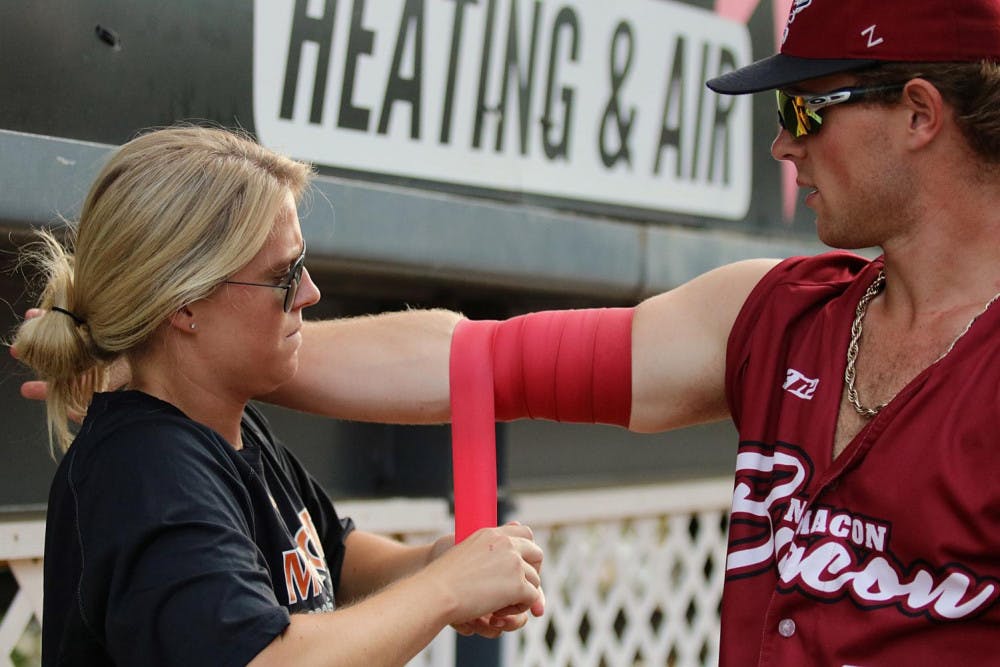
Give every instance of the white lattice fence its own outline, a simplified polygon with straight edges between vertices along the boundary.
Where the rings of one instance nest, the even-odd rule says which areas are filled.
[[[718,651],[718,608],[724,574],[727,511],[733,482],[727,479],[678,484],[523,495],[516,496],[514,518],[532,526],[547,555],[542,574],[547,597],[546,616],[530,621],[522,631],[504,636],[504,667],[679,667],[716,664]],[[44,523],[39,521],[0,522],[0,569],[8,568],[16,583],[16,592],[4,609],[0,599],[0,667],[12,666],[15,647],[21,643],[19,665],[37,664],[37,647],[31,647],[41,617]],[[453,522],[443,501],[398,499],[382,501],[337,502],[340,514],[353,517],[361,528],[410,541],[426,541],[451,530]],[[455,667],[455,633],[449,629],[442,633],[408,667]]]
[[[44,521],[0,522],[0,575],[5,568],[12,574],[15,585],[14,595],[6,607],[0,599],[0,667],[29,666],[39,664],[38,634],[42,612],[42,558],[44,543]],[[406,542],[426,542],[452,530],[452,522],[447,503],[442,500],[391,499],[382,501],[346,501],[337,503],[338,514],[353,517],[357,525],[365,530],[393,536]],[[410,662],[408,667],[453,667],[455,663],[455,632],[447,628],[419,655]]]
[[[546,616],[527,625],[522,632],[505,637],[504,658],[505,667],[675,667],[718,664],[719,608],[724,577],[727,511],[731,496],[731,479],[678,484],[517,496],[515,518],[533,527],[536,539],[547,552],[542,575],[547,598]]]
[[[0,610],[0,667],[13,667],[16,658],[18,665],[38,665],[40,654],[37,639],[42,606],[42,556],[44,544],[44,524],[42,520],[0,522],[0,568],[6,567],[13,579],[14,587],[13,598]]]
[[[364,530],[391,536],[406,542],[425,543],[453,530],[453,521],[446,501],[427,499],[392,499],[379,501],[336,502],[338,514],[353,518],[357,526]],[[421,653],[408,663],[408,667],[455,667],[456,642],[456,633],[451,628],[446,628]]]

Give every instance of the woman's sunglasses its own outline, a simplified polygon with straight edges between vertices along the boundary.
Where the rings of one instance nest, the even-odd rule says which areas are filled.
[[[825,94],[812,96],[790,95],[781,90],[776,90],[779,125],[796,137],[818,134],[823,121],[819,111],[824,108],[839,104],[859,102],[879,94],[902,90],[904,83],[865,88],[843,88]]]
[[[295,300],[300,283],[303,270],[306,251],[304,244],[301,255],[292,263],[287,278],[284,282],[277,284],[258,283],[252,282],[232,281],[228,280],[223,282],[226,284],[267,287],[286,290],[283,305],[283,311],[289,313]]]

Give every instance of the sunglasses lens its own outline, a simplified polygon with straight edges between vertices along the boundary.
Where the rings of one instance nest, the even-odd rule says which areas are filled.
[[[790,96],[779,90],[777,94],[777,100],[779,123],[782,127],[796,137],[818,133],[820,126],[821,120],[816,112],[808,109],[803,98],[798,96]]]
[[[780,127],[790,132],[794,131],[795,118],[794,113],[790,106],[790,98],[786,94],[777,89],[776,95],[778,120]]]
[[[301,276],[304,268],[304,255],[295,266],[289,279],[288,286],[286,290],[283,308],[286,313],[290,311],[294,303],[301,280]]]

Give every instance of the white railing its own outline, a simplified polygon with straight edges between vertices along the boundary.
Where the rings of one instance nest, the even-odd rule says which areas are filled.
[[[5,609],[0,610],[0,665],[13,667],[15,650],[29,664],[36,664],[40,653],[36,640],[41,617],[42,601],[42,556],[44,545],[44,522],[39,521],[0,521],[0,565],[7,565],[16,585],[14,596]]]
[[[453,530],[453,521],[446,501],[431,499],[392,499],[375,501],[336,501],[337,513],[343,517],[351,517],[359,528],[368,531],[388,535],[405,542],[425,543]],[[415,658],[408,663],[408,667],[455,667],[455,632],[449,628],[442,632]]]
[[[16,593],[5,609],[0,599],[0,667],[12,667],[16,664],[37,666],[40,654],[38,638],[42,613],[42,560],[45,527],[43,520],[6,522],[0,519],[0,569],[8,568],[16,585]],[[358,525],[367,530],[396,537],[404,541],[417,542],[427,541],[452,530],[452,522],[447,503],[442,500],[391,499],[376,501],[346,501],[337,503],[338,514],[353,517]],[[449,629],[440,634],[420,655],[409,663],[409,667],[453,667],[455,663],[455,632]]]
[[[547,600],[546,615],[502,639],[504,667],[675,667],[716,665],[718,652],[718,609],[724,575],[727,512],[733,481],[726,479],[660,485],[516,495],[511,517],[531,526],[547,557],[542,571]],[[6,608],[0,608],[0,667],[14,665],[15,650],[21,665],[37,664],[37,636],[42,604],[42,560],[45,524],[41,521],[0,521],[0,568],[7,567],[16,584],[16,593]],[[426,541],[453,529],[446,502],[438,500],[393,499],[374,501],[338,501],[339,514],[353,517],[358,527],[413,542]],[[455,667],[455,633],[448,629],[410,663],[410,667]]]
[[[504,638],[504,667],[678,667],[718,664],[719,606],[724,578],[728,508],[731,500],[732,479],[720,479],[675,484],[517,496],[515,518],[531,526],[545,553],[543,580],[547,603],[546,616]]]

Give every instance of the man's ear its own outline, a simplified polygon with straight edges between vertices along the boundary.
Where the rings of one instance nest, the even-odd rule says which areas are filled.
[[[917,148],[922,147],[935,139],[941,132],[947,111],[946,105],[940,92],[935,86],[925,79],[917,78],[908,82],[902,92],[901,103],[908,112],[909,125],[908,131],[912,147]]]
[[[170,326],[185,333],[191,333],[197,330],[197,324],[195,316],[191,309],[187,306],[183,306],[174,313],[169,319]]]

